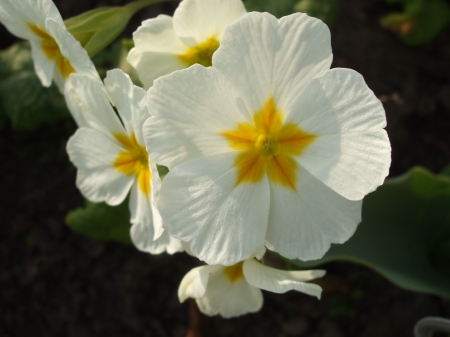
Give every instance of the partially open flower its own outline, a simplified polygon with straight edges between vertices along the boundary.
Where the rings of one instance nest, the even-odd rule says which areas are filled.
[[[295,290],[316,297],[320,299],[322,289],[318,285],[305,282],[324,276],[326,271],[320,270],[294,271],[284,271],[265,266],[256,260],[251,258],[232,266],[208,265],[198,267],[193,269],[185,275],[179,287],[178,294],[180,302],[184,302],[189,297],[194,298],[201,312],[210,316],[219,314],[225,318],[229,318],[255,312],[261,309],[263,300],[261,289],[277,293],[284,293],[290,290]]]
[[[95,79],[99,79],[95,68],[85,51],[78,42],[66,29],[62,19],[54,3],[50,0],[2,0],[0,3],[0,22],[13,34],[21,38],[29,40],[31,45],[35,70],[43,86],[49,87],[53,78],[62,93],[64,90],[64,84],[71,73],[78,73],[88,75]]]
[[[156,18],[144,21],[133,35],[135,46],[129,53],[127,60],[137,71],[140,79],[146,88],[150,87],[156,78],[187,67],[197,63],[206,66],[211,66],[213,53],[218,49],[225,28],[247,12],[241,0],[183,0],[175,12],[173,18],[165,15],[160,15]]]
[[[198,65],[159,78],[148,92],[148,105],[151,116],[144,125],[144,137],[152,158],[158,164],[167,166],[170,170],[162,183],[157,205],[163,220],[163,226],[171,235],[189,243],[193,254],[209,264],[233,265],[250,257],[262,244],[288,258],[309,260],[321,258],[333,243],[343,243],[352,235],[361,219],[362,198],[383,183],[390,166],[390,144],[385,130],[386,120],[383,106],[357,72],[347,69],[329,69],[332,59],[329,29],[323,22],[301,13],[291,15],[278,20],[268,13],[249,13],[228,27],[221,41],[221,46],[213,57],[213,67],[205,68]]]
[[[77,186],[86,198],[94,202],[104,201],[110,205],[118,205],[123,201],[130,191],[129,206],[131,214],[131,237],[135,245],[141,250],[156,254],[166,251],[172,253],[183,250],[179,241],[172,238],[162,230],[160,217],[152,202],[154,183],[158,183],[157,179],[152,180],[151,165],[155,166],[153,172],[157,172],[155,164],[150,161],[143,140],[142,125],[149,116],[145,103],[146,91],[133,85],[128,75],[117,69],[108,72],[104,86],[86,76],[73,74],[66,85],[66,101],[75,119],[80,127],[68,142],[67,151],[71,160],[77,168]],[[111,104],[117,108],[117,116]]]

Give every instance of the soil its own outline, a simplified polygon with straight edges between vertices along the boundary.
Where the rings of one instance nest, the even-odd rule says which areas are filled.
[[[177,287],[184,274],[198,263],[186,254],[152,256],[139,252],[132,246],[94,240],[72,232],[65,224],[64,219],[68,212],[85,203],[74,184],[76,171],[65,154],[65,142],[76,129],[72,120],[63,120],[33,132],[16,131],[9,128],[2,130],[0,137],[0,217],[3,221],[0,231],[0,337],[57,336],[79,337],[124,336],[180,337],[185,336],[204,336],[339,337],[344,336],[367,337],[411,337],[415,322],[425,316],[450,317],[450,302],[441,298],[400,289],[369,269],[345,263],[331,263],[324,266],[328,273],[321,283],[325,293],[320,301],[299,293],[274,294],[265,292],[265,305],[260,312],[229,320],[218,317],[209,318],[199,315],[191,301],[180,305],[177,298]],[[351,68],[361,73],[370,87],[383,102],[387,113],[388,131],[393,149],[391,176],[401,174],[414,165],[421,165],[437,173],[450,162],[450,32],[444,31],[426,46],[411,48],[403,46],[394,35],[380,27],[379,19],[390,9],[380,2],[369,0],[341,0],[335,25],[331,28],[335,67]],[[55,1],[65,18],[99,5],[118,5],[127,1],[62,1]],[[163,12],[171,14],[175,4],[154,5],[139,14],[127,31],[129,37],[142,20]],[[0,26],[1,48],[15,41],[4,28]]]

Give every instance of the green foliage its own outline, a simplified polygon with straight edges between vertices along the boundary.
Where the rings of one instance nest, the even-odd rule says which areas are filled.
[[[159,2],[164,0],[141,0],[133,2],[121,7],[103,7],[88,11],[65,21],[65,24],[68,30],[81,44],[86,50],[91,58],[111,43],[123,32],[132,16],[139,10],[148,5]]]
[[[359,226],[354,236],[347,243],[340,245],[333,245],[326,255],[320,260],[307,262],[291,261],[296,267],[309,268],[331,261],[338,260],[348,261],[365,265],[375,270],[397,285],[410,290],[428,293],[450,298],[450,176],[435,175],[421,168],[414,168],[399,178],[387,180],[384,185],[366,197],[363,204],[363,221]]]
[[[307,13],[310,16],[315,17],[323,21],[329,26],[333,25],[335,17],[335,13],[337,9],[338,5],[338,0],[302,0],[293,7],[295,11]]]
[[[279,18],[293,13],[298,11],[306,13],[311,16],[316,17],[328,24],[332,24],[338,0],[264,0],[246,0],[245,5],[248,11],[268,12]]]
[[[130,220],[130,213],[128,207],[128,198],[120,206],[109,206],[104,203],[98,203],[86,202],[86,207],[77,209],[69,213],[66,218],[66,222],[69,227],[76,232],[83,234],[87,236],[107,241],[115,241],[130,244],[131,240],[129,232],[131,227]]]
[[[450,6],[445,0],[384,0],[388,3],[401,5],[403,8],[403,13],[392,13],[382,18],[381,22],[384,27],[396,33],[404,44],[413,46],[426,44],[431,40],[446,26],[450,23]]]
[[[5,123],[6,119],[10,120],[14,129],[36,129],[43,124],[55,121],[70,116],[65,104],[64,99],[54,84],[49,88],[44,88],[35,73],[29,44],[25,42],[20,42],[7,49],[0,52],[0,126]]]

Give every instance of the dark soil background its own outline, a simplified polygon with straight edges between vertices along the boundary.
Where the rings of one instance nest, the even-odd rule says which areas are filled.
[[[0,133],[0,232],[0,337],[35,336],[101,337],[130,336],[174,337],[195,336],[198,324],[205,330],[204,336],[339,337],[345,336],[368,337],[411,337],[415,322],[425,316],[450,316],[450,301],[436,297],[402,290],[368,269],[345,263],[334,263],[324,266],[328,273],[321,283],[324,289],[323,298],[319,301],[296,292],[279,295],[265,292],[265,304],[261,312],[229,320],[199,316],[191,302],[179,305],[176,290],[181,279],[197,262],[185,254],[153,256],[138,252],[134,247],[90,239],[70,231],[64,223],[65,214],[85,203],[74,184],[76,171],[69,162],[65,150],[66,140],[76,130],[72,120],[64,120],[32,132],[19,132],[7,128]],[[362,73],[369,86],[384,103],[388,120],[388,129],[393,149],[392,176],[401,174],[414,165],[421,165],[437,173],[450,162],[450,32],[443,31],[431,44],[416,48],[405,47],[389,32],[380,27],[379,18],[390,10],[383,3],[370,0],[341,0],[336,22],[332,30],[334,61],[333,67],[348,67]],[[128,1],[61,0],[55,1],[64,19],[100,5],[119,5]],[[163,13],[171,14],[177,3],[153,5],[137,15],[127,31],[128,38],[142,20]],[[5,48],[16,40],[0,25],[0,47]]]

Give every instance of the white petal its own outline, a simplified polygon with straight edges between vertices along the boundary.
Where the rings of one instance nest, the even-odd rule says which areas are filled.
[[[241,0],[185,0],[180,3],[174,14],[173,23],[175,31],[179,38],[188,45],[193,46],[205,41],[214,36],[219,40],[221,39],[225,29],[228,25],[236,21],[239,17],[243,16],[246,12],[245,8]]]
[[[49,59],[43,52],[41,45],[41,41],[33,40],[30,41],[35,71],[41,82],[44,87],[49,87],[51,84],[56,65],[54,61]]]
[[[220,133],[226,130],[236,129],[237,122],[251,121],[251,116],[240,98],[226,78],[213,68],[205,68],[199,65],[195,65],[187,69],[177,72],[159,79],[147,93],[147,106],[152,117],[144,125],[144,136],[151,158],[157,163],[171,168],[185,161],[213,154],[222,153],[230,149],[228,141]]]
[[[279,20],[279,25],[276,46],[276,50],[273,73],[273,94],[279,108],[283,111],[290,105],[292,100],[301,92],[308,82],[312,79],[330,68],[332,61],[331,38],[328,26],[320,20],[310,17],[303,13],[297,13],[284,17]]]
[[[19,12],[26,16],[30,21],[30,23],[43,27],[45,27],[45,23],[46,19],[50,18],[56,22],[60,25],[64,25],[62,18],[60,14],[53,1],[49,0],[22,0],[18,1],[14,1],[14,5]]]
[[[18,1],[14,0],[4,0],[0,2],[0,22],[14,35],[21,38],[26,39],[37,39],[36,35],[31,31],[27,25],[27,21],[31,21],[27,18],[26,14],[17,9],[16,6]]]
[[[60,49],[61,54],[68,60],[69,60],[76,73],[90,76],[92,79],[101,83],[100,78],[94,66],[87,53],[80,44],[67,30],[64,26],[52,19],[47,19],[45,22],[45,26],[47,31],[56,41]]]
[[[135,49],[132,49],[128,55],[127,60],[136,70],[140,80],[143,84],[145,89],[151,88],[155,80],[162,76],[169,74],[178,70],[186,68],[186,67],[179,59],[177,55],[170,53],[157,53],[150,51],[139,52]]]
[[[147,89],[153,85],[153,81],[159,77],[186,67],[180,60],[178,56],[185,53],[188,47],[181,42],[174,32],[173,27],[172,18],[165,15],[160,15],[156,18],[147,20],[141,23],[143,24],[133,34],[133,38],[135,45],[128,54],[127,60],[137,71],[139,78]]]
[[[94,202],[99,202],[104,201],[110,205],[118,205],[124,200],[134,181],[134,177],[126,176],[114,169],[113,163],[122,149],[110,139],[101,133],[95,130],[86,128],[80,128],[69,140],[67,147],[67,151],[70,159],[78,169],[77,178],[77,186],[86,198]]]
[[[299,124],[302,129],[318,137],[311,143],[297,159],[299,163],[318,179],[347,199],[359,200],[382,184],[389,171],[391,152],[390,144],[386,133],[383,129],[386,124],[385,112],[382,105],[365,83],[361,75],[349,69],[333,69],[312,80],[295,101],[291,110],[286,111],[286,123],[291,122]]]
[[[180,284],[178,291],[178,296],[181,303],[185,301],[188,297],[194,298],[198,298],[202,297],[205,293],[208,282],[210,274],[217,270],[221,268],[221,266],[206,266],[208,265],[194,268],[185,275]]]
[[[211,316],[219,314],[225,318],[229,318],[259,311],[263,303],[263,298],[260,290],[250,285],[244,278],[231,282],[224,273],[223,267],[210,275],[207,286],[206,291],[202,297],[196,299],[200,311],[207,315]]]
[[[253,111],[258,111],[272,95],[279,108],[284,109],[312,78],[329,69],[332,60],[332,56],[329,29],[322,21],[309,17],[305,14],[298,13],[285,17],[278,21],[275,17],[267,13],[249,13],[229,27],[223,37],[220,49],[213,55],[213,65],[227,77],[236,87]]]
[[[171,235],[184,241],[190,242],[191,251],[200,259],[210,264],[232,265],[249,257],[259,249],[263,242],[265,236],[269,207],[269,190],[267,178],[257,183],[246,183],[235,187],[237,176],[236,170],[233,166],[236,154],[231,152],[190,161],[176,167],[165,177],[162,183],[158,204],[158,208],[163,219],[163,226]]]
[[[361,211],[362,201],[350,201],[341,196],[316,179],[306,169],[299,169],[297,180],[297,192],[276,184],[271,184],[270,189],[271,202],[268,228],[266,236],[266,247],[290,259],[312,260],[321,258],[329,248],[331,243],[342,243],[352,236],[361,219]]]
[[[257,288],[258,288],[276,293],[284,293],[291,290],[295,290],[316,297],[320,299],[322,288],[316,284],[306,283],[303,281],[308,281],[325,275],[325,270],[293,271],[285,271],[272,268],[265,266],[253,259],[247,259],[243,265],[243,272],[246,279],[249,284]]]
[[[221,47],[213,54],[213,66],[228,78],[242,96],[247,106],[252,113],[259,110],[268,99],[272,93],[272,83],[273,77],[272,70],[274,67],[274,56],[277,39],[278,20],[273,16],[267,13],[256,13],[252,12],[247,14],[235,23],[229,26],[221,41]]]
[[[119,69],[115,69],[107,72],[107,75],[104,81],[111,103],[116,107],[123,123],[130,137],[134,132],[139,143],[143,145],[144,141],[142,133],[142,125],[149,116],[146,104],[146,92],[141,88],[134,85],[129,76]]]
[[[65,89],[65,96],[66,102],[74,118],[79,126],[84,126],[93,128],[109,136],[113,133],[127,134],[125,130],[109,102],[107,93],[103,85],[88,76],[76,74],[72,74],[67,82]]]

